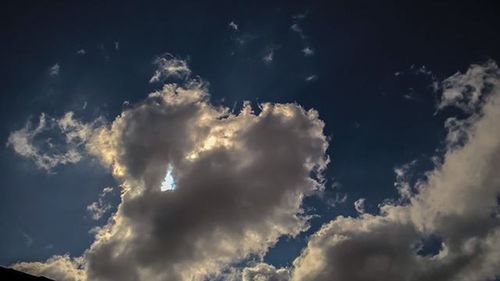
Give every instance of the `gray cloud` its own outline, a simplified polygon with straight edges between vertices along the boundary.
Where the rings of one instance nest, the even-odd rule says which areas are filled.
[[[404,182],[409,165],[396,170],[398,176],[396,185],[403,199],[382,205],[379,215],[362,214],[357,218],[339,217],[326,224],[310,238],[307,246],[292,264],[290,281],[312,281],[333,280],[337,281],[376,280],[392,281],[403,280],[421,281],[428,280],[441,281],[492,280],[500,274],[500,221],[498,200],[500,192],[500,131],[497,124],[500,119],[500,71],[494,62],[489,62],[483,65],[474,65],[464,74],[456,74],[444,81],[444,92],[439,106],[457,106],[470,114],[454,126],[466,135],[465,140],[459,144],[447,141],[447,149],[442,161],[435,162],[436,167],[414,186]],[[423,255],[419,254],[429,236],[439,237],[442,242],[439,250],[433,254]]]
[[[365,213],[365,203],[366,199],[364,198],[360,198],[354,202],[354,206],[356,211],[361,214]]]
[[[64,257],[55,257],[44,263],[15,263],[15,268],[34,273],[46,270],[48,276],[64,280],[203,280],[213,278],[233,264],[251,256],[262,257],[283,235],[294,236],[308,228],[308,219],[301,207],[303,197],[322,189],[322,173],[328,162],[326,155],[327,141],[323,133],[324,125],[314,110],[305,110],[297,104],[261,104],[257,114],[247,102],[238,114],[233,114],[229,108],[211,105],[205,84],[196,80],[189,80],[184,85],[168,84],[160,90],[149,95],[143,102],[129,107],[112,122],[98,126],[82,124],[85,128],[92,128],[90,135],[86,135],[84,145],[87,153],[99,159],[121,183],[122,189],[121,203],[109,223],[97,230],[95,241],[78,261]],[[176,190],[161,192],[160,186],[169,166],[173,169],[172,173],[176,183]],[[79,266],[64,270],[69,276],[56,275],[46,268],[56,262]]]

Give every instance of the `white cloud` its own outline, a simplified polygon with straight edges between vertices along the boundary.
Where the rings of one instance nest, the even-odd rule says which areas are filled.
[[[230,28],[236,31],[238,30],[238,25],[233,21],[231,21],[228,25]]]
[[[306,77],[305,80],[307,82],[312,82],[317,80],[318,78],[318,76],[314,74],[311,75]]]
[[[343,204],[347,201],[348,197],[348,194],[346,193],[335,193],[335,196],[331,197],[326,199],[326,202],[329,206],[334,207],[338,206],[339,204]]]
[[[169,54],[164,55],[159,57],[155,59],[154,64],[158,67],[154,74],[151,78],[149,82],[152,83],[156,82],[160,82],[168,78],[185,79],[189,78],[191,74],[191,70],[190,70],[186,61],[175,57]]]
[[[263,61],[266,63],[271,63],[273,61],[274,55],[274,49],[270,49],[263,58]]]
[[[293,29],[291,30],[295,32],[303,39],[307,38],[306,37],[301,26],[297,23],[293,23],[295,24],[292,24],[290,28]]]
[[[43,276],[52,278],[59,281],[82,281],[86,280],[85,275],[82,269],[84,263],[83,259],[73,259],[66,255],[61,256],[57,255],[50,258],[44,262],[22,262],[14,264],[14,269],[22,271],[27,272],[36,276]]]
[[[498,76],[498,67],[494,61],[489,61],[483,65],[474,64],[463,74],[459,72],[443,81],[441,85],[443,92],[439,106],[439,110],[449,106],[455,106],[467,112],[470,112],[475,110],[482,105],[483,92],[489,87],[496,82],[496,76]]]
[[[81,55],[85,55],[86,54],[86,50],[84,49],[79,49],[76,53],[76,54]]]
[[[360,198],[354,202],[354,206],[356,211],[360,214],[366,213],[365,212],[365,203],[366,199],[364,198]]]
[[[30,159],[40,168],[50,171],[56,166],[79,162],[82,157],[81,152],[82,146],[90,135],[93,124],[84,124],[78,121],[73,118],[73,112],[69,112],[59,119],[47,117],[43,112],[40,116],[38,124],[34,129],[32,124],[28,121],[24,128],[11,132],[8,138],[7,146],[12,148],[18,154],[23,157]],[[53,138],[48,136],[52,133],[60,133],[64,138],[62,141],[65,145],[57,145],[53,143]],[[57,139],[57,134],[53,137]]]
[[[304,56],[310,56],[314,55],[315,52],[314,51],[311,47],[307,46],[306,47],[302,49],[302,51],[304,54]]]
[[[33,244],[34,240],[31,236],[24,232],[22,232],[22,235],[25,240],[25,243],[27,247],[29,247]]]
[[[306,17],[308,13],[307,10],[306,12],[299,14],[292,15],[292,19],[297,20],[301,20],[305,18],[306,18]]]
[[[242,281],[259,281],[264,280],[281,281],[285,281],[289,279],[289,274],[288,270],[283,268],[277,270],[274,266],[263,263],[259,263],[251,267],[248,267],[243,270],[242,277]]]
[[[89,204],[86,208],[90,215],[93,220],[98,220],[102,218],[104,214],[106,214],[111,208],[111,204],[109,204],[106,200],[105,196],[114,190],[110,187],[105,187],[107,188],[104,188],[99,196],[98,200]]]
[[[60,65],[57,63],[55,64],[49,68],[49,75],[52,76],[58,76],[60,72]]]

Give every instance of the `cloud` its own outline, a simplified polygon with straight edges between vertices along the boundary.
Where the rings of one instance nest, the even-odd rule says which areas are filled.
[[[354,202],[354,206],[356,211],[360,214],[366,213],[365,212],[365,203],[366,199],[364,198],[360,198]]]
[[[305,57],[314,56],[315,52],[308,39],[308,37],[305,33],[301,22],[306,18],[307,14],[307,12],[305,12],[305,13],[292,16],[293,22],[293,23],[290,27],[292,31],[298,34],[302,42],[303,46],[302,50],[301,51]]]
[[[310,281],[333,280],[337,281],[378,280],[390,281],[405,280],[463,281],[470,280],[494,280],[500,273],[500,211],[498,199],[500,192],[500,131],[497,124],[500,119],[500,71],[492,61],[482,65],[474,65],[464,74],[456,74],[444,81],[444,91],[439,107],[444,103],[448,106],[456,106],[469,113],[457,125],[466,136],[466,140],[457,145],[448,143],[441,161],[435,161],[436,167],[427,173],[425,178],[410,187],[404,185],[410,164],[397,169],[397,183],[402,199],[395,202],[390,200],[380,206],[380,215],[362,214],[356,218],[340,216],[326,224],[310,238],[306,247],[289,270],[292,281]],[[429,237],[438,237],[441,244],[434,254],[422,255],[421,251]],[[454,91],[461,95],[459,99],[451,98],[445,91]],[[463,90],[472,87],[477,88],[478,93],[463,94]]]
[[[108,194],[114,190],[110,187],[105,187],[107,188],[104,188],[99,196],[98,200],[89,204],[86,208],[90,215],[93,220],[98,220],[102,218],[104,214],[105,214],[111,209],[111,205],[107,202],[105,198],[107,194]]]
[[[28,121],[25,126],[21,129],[11,132],[8,137],[7,146],[12,148],[15,152],[21,156],[32,160],[37,167],[50,171],[56,166],[79,162],[82,158],[81,149],[84,144],[91,133],[92,127],[96,124],[85,124],[73,118],[73,112],[69,112],[59,119],[48,117],[43,113],[40,115],[38,125],[35,127]]]
[[[228,25],[229,27],[235,31],[239,30],[238,29],[238,25],[233,21],[231,21]]]
[[[295,236],[308,228],[308,218],[301,206],[304,197],[323,189],[321,174],[328,162],[326,155],[327,142],[323,132],[324,125],[314,110],[305,110],[297,104],[261,104],[256,111],[247,102],[239,113],[234,113],[227,107],[211,105],[206,85],[200,80],[189,80],[181,85],[167,84],[160,90],[152,93],[141,103],[128,107],[113,122],[101,124],[95,122],[88,125],[70,118],[62,118],[56,123],[62,128],[92,128],[91,133],[82,138],[76,129],[66,129],[67,140],[85,139],[84,146],[87,152],[108,167],[122,186],[121,204],[108,223],[97,231],[94,243],[81,258],[56,256],[43,263],[17,263],[14,267],[34,274],[42,272],[59,280],[200,280],[213,279],[252,256],[260,260],[281,236]],[[500,71],[494,62],[479,65],[472,65],[467,72],[453,75],[442,83],[443,92],[438,108],[453,106],[465,111],[446,125],[448,135],[460,133],[460,137],[447,137],[445,150],[435,167],[413,186],[406,177],[412,164],[396,168],[396,185],[401,197],[381,204],[379,214],[362,213],[356,218],[340,216],[322,226],[309,240],[306,247],[289,268],[279,268],[260,262],[239,270],[242,280],[341,281],[383,280],[388,281],[411,280],[457,281],[476,280],[491,280],[500,274],[500,209],[498,199],[500,192],[500,131],[497,124],[500,119]],[[159,188],[170,166],[177,186],[174,191],[162,192]],[[422,255],[421,251],[429,237],[438,237],[441,244],[434,254]],[[24,130],[30,135],[46,125]]]
[[[304,54],[304,56],[310,56],[314,55],[315,52],[314,51],[311,47],[307,46],[306,47],[302,49],[302,51]]]
[[[156,58],[154,64],[158,67],[154,74],[151,78],[149,82],[152,83],[164,81],[164,80],[169,78],[182,79],[187,79],[191,75],[191,71],[186,61],[175,57],[169,54],[164,55]]]
[[[289,279],[289,273],[287,269],[276,269],[274,266],[263,263],[258,263],[252,267],[248,267],[243,270],[242,277],[242,281],[259,281],[264,280],[281,281],[285,281]]]
[[[268,50],[266,54],[263,58],[263,61],[266,63],[271,63],[273,61],[274,55],[274,49],[269,49],[271,50]]]
[[[467,112],[470,112],[476,110],[481,106],[485,96],[483,93],[485,90],[489,92],[488,88],[497,83],[498,67],[496,63],[491,60],[482,65],[474,64],[463,74],[459,72],[444,80],[441,84],[441,88],[443,92],[438,108],[442,109],[449,106],[457,107]]]
[[[312,82],[317,80],[318,78],[318,76],[314,74],[313,75],[307,76],[305,79],[306,82]]]
[[[296,20],[300,20],[306,18],[306,17],[308,13],[308,11],[305,11],[304,13],[292,15],[292,19]]]
[[[16,263],[13,267],[14,269],[26,272],[36,276],[43,276],[53,278],[54,280],[75,281],[80,281],[85,280],[85,276],[83,270],[83,259],[73,259],[66,255],[61,256],[57,255],[50,258],[44,262],[24,262]]]
[[[58,76],[60,72],[60,65],[57,63],[55,64],[49,68],[49,75],[52,76]]]
[[[347,200],[348,198],[348,194],[346,193],[335,193],[335,196],[327,198],[326,201],[326,203],[332,207],[334,207],[340,204],[344,204]]]
[[[25,239],[25,243],[27,247],[29,247],[33,244],[34,240],[31,236],[24,232],[21,233],[24,239]]]
[[[112,122],[96,126],[97,122],[89,124],[86,128],[92,128],[91,136],[86,136],[84,145],[87,153],[100,160],[113,174],[122,186],[120,205],[107,224],[96,231],[95,241],[80,259],[55,257],[44,263],[21,263],[13,266],[28,272],[38,272],[57,261],[74,267],[62,268],[69,276],[54,275],[48,271],[47,276],[62,280],[201,280],[214,278],[235,263],[251,257],[261,257],[283,236],[295,236],[308,228],[308,218],[301,206],[304,197],[322,190],[322,173],[328,162],[326,151],[328,144],[323,132],[324,125],[315,110],[306,110],[296,104],[262,103],[256,111],[246,102],[241,111],[235,114],[227,107],[211,105],[206,85],[198,80],[189,80],[182,84],[166,84],[161,90],[151,93],[144,101],[128,107]],[[175,190],[164,192],[159,188],[170,166],[176,185]]]
[[[290,28],[292,29],[292,31],[296,32],[302,39],[306,39],[306,37],[301,26],[297,23],[293,23],[295,24],[292,24]]]
[[[78,55],[85,55],[86,54],[86,50],[84,49],[80,49],[75,53]]]

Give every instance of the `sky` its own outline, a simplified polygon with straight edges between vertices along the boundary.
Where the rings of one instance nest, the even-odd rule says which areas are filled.
[[[500,9],[493,1],[276,1],[41,1],[18,1],[2,5],[0,20],[1,55],[0,112],[0,265],[62,281],[103,280],[339,281],[376,280],[497,280],[500,276],[500,94],[500,31],[496,20]]]

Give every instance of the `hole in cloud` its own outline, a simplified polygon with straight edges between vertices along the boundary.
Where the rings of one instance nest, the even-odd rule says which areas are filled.
[[[173,169],[171,165],[169,165],[164,179],[162,182],[160,187],[161,191],[170,191],[175,190],[176,186],[176,184],[175,180],[173,176]]]
[[[434,256],[436,255],[442,250],[443,246],[443,242],[441,238],[435,235],[430,235],[422,240],[419,248],[417,252],[418,255],[423,256]]]

